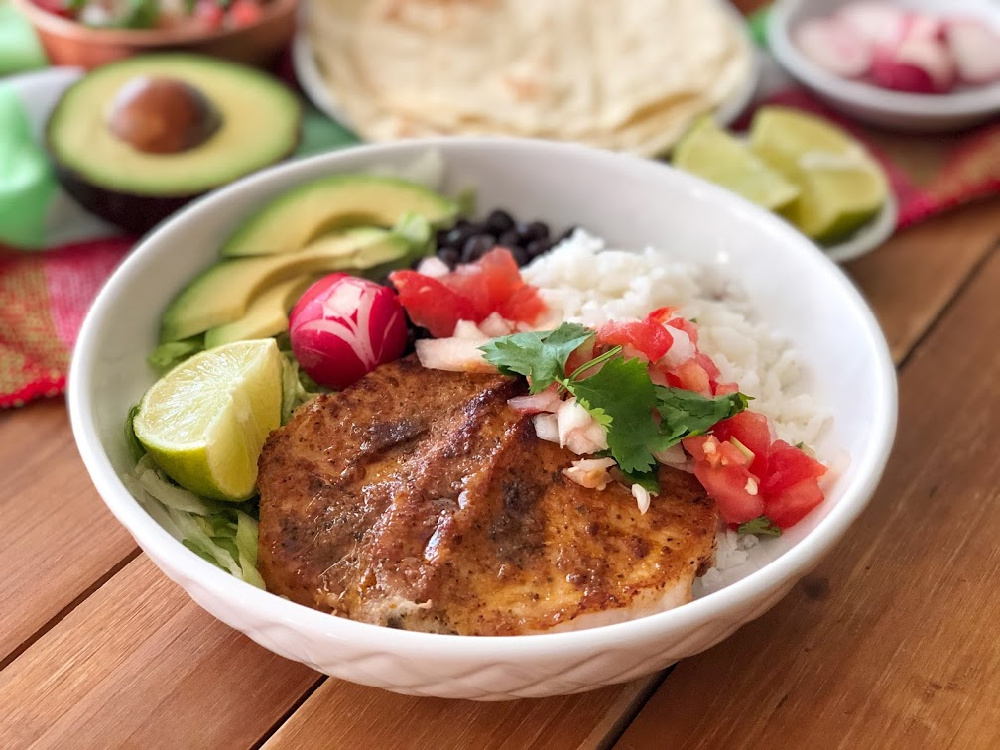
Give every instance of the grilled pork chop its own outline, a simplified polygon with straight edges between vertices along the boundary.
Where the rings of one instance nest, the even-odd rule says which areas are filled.
[[[554,443],[537,439],[531,419],[508,408],[507,399],[526,393],[525,381],[498,375],[454,373],[425,369],[412,357],[380,367],[343,392],[317,398],[268,439],[259,462],[260,515],[259,566],[269,590],[303,604],[357,620],[406,629],[473,635],[510,635],[603,624],[654,612],[689,601],[693,577],[713,559],[717,511],[692,475],[666,467],[660,470],[662,490],[643,516],[630,492],[615,482],[601,492],[572,483],[561,472],[577,457]]]

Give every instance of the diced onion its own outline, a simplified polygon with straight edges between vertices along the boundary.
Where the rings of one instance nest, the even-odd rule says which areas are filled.
[[[639,511],[641,515],[644,515],[649,509],[651,501],[651,494],[647,489],[638,483],[634,483],[631,488],[632,495],[637,501]]]
[[[616,465],[614,459],[608,458],[601,459],[582,459],[573,462],[571,466],[563,470],[563,474],[572,481],[586,488],[604,490],[613,479],[608,472],[609,467]]]

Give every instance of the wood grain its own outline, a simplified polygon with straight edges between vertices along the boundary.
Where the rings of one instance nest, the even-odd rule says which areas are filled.
[[[595,746],[610,732],[621,717],[632,715],[632,707],[642,703],[660,679],[654,677],[619,686],[576,695],[498,703],[482,703],[403,696],[332,680],[326,681],[263,747],[267,750],[306,748],[351,748],[361,750],[404,747],[410,750],[437,750],[441,748],[481,748],[487,750],[534,748],[557,749]]]
[[[17,603],[21,606],[0,606],[0,666],[28,641],[136,549],[133,540],[105,508],[83,468],[70,433],[65,408],[61,400],[53,400],[2,413],[0,417],[0,475],[3,479],[0,495],[0,602]]]
[[[124,568],[0,674],[0,745],[6,748],[32,747],[115,748],[245,748],[251,746],[290,710],[301,695],[320,678],[316,673],[268,652],[206,614],[143,556]]]
[[[920,747],[1000,747],[1000,639],[996,638],[1000,611],[997,583],[1000,578],[1000,467],[996,447],[1000,439],[1000,349],[1000,303],[1000,252],[994,252],[972,283],[911,358],[901,375],[901,422],[893,458],[871,506],[832,555],[772,611],[715,648],[678,666],[623,736],[618,748],[801,747]]]
[[[900,361],[933,323],[944,307],[954,296],[956,291],[993,245],[1000,241],[1000,197],[994,197],[933,218],[894,237],[878,251],[846,265],[845,270],[854,278],[876,313],[896,361]]]

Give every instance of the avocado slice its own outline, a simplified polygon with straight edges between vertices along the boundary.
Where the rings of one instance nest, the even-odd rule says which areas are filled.
[[[445,225],[455,218],[459,209],[458,203],[418,184],[394,178],[370,175],[350,174],[322,178],[286,192],[262,208],[233,234],[220,251],[223,256],[246,256],[280,254],[299,250],[320,234],[333,228],[359,224],[392,227],[408,213],[420,214],[433,226]]]
[[[134,233],[142,233],[193,198],[277,162],[294,152],[300,137],[302,104],[290,89],[261,71],[212,58],[183,54],[158,54],[139,56],[102,66],[88,73],[64,93],[46,125],[46,146],[59,178],[68,193],[94,213]],[[151,121],[153,129],[141,127]]]
[[[164,314],[161,323],[161,342],[176,341],[243,318],[253,301],[276,284],[308,274],[341,271],[360,271],[407,257],[412,248],[405,238],[382,229],[370,227],[349,229],[339,234],[323,237],[312,246],[296,253],[252,258],[226,259],[216,263],[191,282],[173,301]]]
[[[205,332],[204,345],[206,349],[238,341],[271,337],[288,330],[290,311],[306,289],[321,276],[309,273],[278,284],[271,287],[252,300],[245,314],[237,320],[211,328]]]

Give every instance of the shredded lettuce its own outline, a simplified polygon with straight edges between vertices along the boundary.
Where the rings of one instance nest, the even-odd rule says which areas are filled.
[[[283,351],[283,384],[282,425],[287,424],[297,409],[324,391],[303,371],[290,351]]]
[[[198,556],[250,584],[262,588],[266,587],[257,569],[257,502],[252,500],[237,504],[220,502],[198,496],[178,486],[160,469],[149,455],[143,455],[134,471],[124,478],[127,487],[153,519]]]
[[[159,374],[163,374],[172,369],[181,362],[204,349],[204,335],[200,334],[190,338],[161,344],[148,356],[148,362]]]

